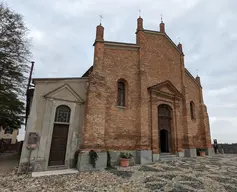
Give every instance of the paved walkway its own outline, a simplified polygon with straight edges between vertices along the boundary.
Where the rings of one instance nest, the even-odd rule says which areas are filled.
[[[237,192],[237,155],[219,155],[212,157],[183,158],[172,162],[158,162],[147,165],[138,165],[125,168],[120,167],[117,169],[89,172],[84,172],[62,175],[56,175],[32,178],[31,174],[29,175],[18,175],[13,172],[9,174],[0,174],[0,191],[8,192],[17,191],[21,192],[24,191],[30,192],[36,191],[55,192],[68,192],[66,191],[74,192],[78,191],[93,192],[109,191],[114,192],[154,192],[158,191],[175,192]]]
[[[34,172],[32,173],[32,177],[38,177],[45,176],[58,175],[69,174],[78,173],[78,170],[76,169],[66,169],[62,170],[56,170],[48,171],[38,172]]]

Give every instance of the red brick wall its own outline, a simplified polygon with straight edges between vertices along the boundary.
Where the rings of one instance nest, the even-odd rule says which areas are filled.
[[[138,112],[139,110],[139,98],[140,92],[138,70],[139,65],[138,60],[138,49],[134,49],[116,48],[106,47],[104,54],[104,69],[106,85],[106,91],[107,95],[106,102],[106,109],[105,132],[105,145],[113,149],[126,147],[134,149],[140,139],[139,135],[140,125],[140,121]],[[120,79],[124,79],[127,83],[127,96],[126,107],[117,107],[117,81]]]
[[[144,65],[144,69],[147,73],[147,87],[157,84],[166,80],[170,80],[173,85],[181,92],[181,80],[180,57],[180,53],[174,47],[167,39],[164,35],[153,34],[145,32],[145,41],[143,41],[141,45],[142,47],[142,57],[143,62],[142,65]]]
[[[140,70],[143,72],[140,74],[141,82],[141,131],[141,145],[145,146],[150,144],[151,132],[150,126],[151,118],[151,114],[149,114],[149,110],[150,106],[148,105],[150,97],[149,93],[147,92],[147,88],[162,82],[168,80],[182,93],[181,71],[180,58],[180,53],[174,45],[168,39],[165,35],[158,32],[148,31],[139,31],[137,40],[137,44],[141,45],[140,52]],[[159,142],[158,137],[156,137],[158,127],[153,124],[153,136],[152,134],[153,142],[153,151],[156,152],[156,148],[159,148]],[[181,137],[183,131],[182,120],[177,115],[176,119],[178,123],[179,133],[179,137]],[[156,111],[151,112],[157,115],[157,107],[154,107]],[[173,110],[175,109],[173,102],[170,104]],[[156,120],[153,117],[152,123],[154,124]],[[174,135],[173,139],[175,140],[177,135]],[[156,106],[161,103],[155,103]],[[180,107],[182,108],[182,104]]]
[[[85,105],[85,117],[83,129],[82,145],[81,148],[84,149],[103,149],[104,147],[105,120],[106,100],[106,87],[105,78],[103,72],[104,66],[103,68],[104,54],[104,42],[97,42],[95,46],[94,53],[94,59],[93,72],[89,76],[89,84],[87,94],[87,99]]]
[[[188,117],[187,118],[187,123],[188,133],[187,135],[189,138],[190,143],[188,144],[194,145],[198,144],[199,145],[200,140],[195,136],[197,136],[199,131],[200,115],[200,102],[199,91],[200,87],[191,76],[186,73],[185,74],[186,91],[186,97],[187,113]],[[195,119],[191,119],[190,102],[193,101],[194,105],[194,109]]]
[[[103,27],[97,27],[97,39],[95,45],[95,50],[93,70],[90,76],[90,84],[88,90],[88,98],[86,106],[83,143],[85,148],[94,147],[113,149],[149,149],[153,148],[153,152],[159,152],[157,132],[157,119],[157,104],[166,103],[170,105],[173,111],[173,128],[174,133],[172,137],[174,141],[171,146],[175,146],[174,151],[180,150],[185,142],[185,135],[187,139],[186,148],[195,146],[192,145],[203,145],[207,144],[209,138],[208,134],[209,124],[208,117],[204,104],[201,105],[202,100],[200,94],[200,87],[198,83],[188,75],[184,68],[182,52],[180,48],[177,48],[165,33],[150,31],[139,29],[137,33],[137,40],[136,44],[130,44],[110,42],[103,41]],[[159,101],[155,103],[150,102],[150,94],[147,89],[149,87],[165,81],[169,80],[183,96],[183,100],[170,100],[157,97]],[[117,107],[117,80],[125,79],[127,83],[127,98],[126,107]],[[195,105],[195,120],[191,120],[190,113],[190,101],[193,101]],[[154,109],[151,114],[151,107]],[[156,136],[152,135],[153,132]]]

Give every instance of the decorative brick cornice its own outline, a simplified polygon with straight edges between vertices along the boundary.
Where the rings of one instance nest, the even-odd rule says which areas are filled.
[[[128,43],[118,42],[106,41],[104,42],[105,48],[117,48],[115,49],[119,48],[122,49],[137,50],[141,47],[136,44]]]
[[[136,34],[141,31],[144,32],[146,30],[142,29],[137,29],[135,33]]]
[[[96,44],[97,43],[104,43],[104,41],[102,40],[95,40],[94,44],[92,45],[95,46]]]

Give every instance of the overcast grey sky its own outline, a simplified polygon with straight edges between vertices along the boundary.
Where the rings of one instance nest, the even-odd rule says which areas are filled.
[[[7,4],[13,9],[23,15],[27,26],[30,30],[29,36],[33,38],[33,59],[36,63],[34,73],[34,77],[58,77],[81,76],[93,63],[93,44],[95,37],[95,29],[99,22],[99,16],[101,13],[104,17],[102,23],[105,28],[105,40],[128,42],[135,43],[136,20],[139,14],[138,10],[141,9],[141,14],[144,20],[144,28],[152,30],[159,30],[160,14],[163,14],[163,19],[166,25],[166,32],[176,44],[179,36],[183,45],[183,49],[185,54],[185,66],[195,77],[197,68],[202,83],[204,94],[204,100],[207,106],[210,119],[211,132],[212,138],[217,138],[219,142],[237,142],[237,69],[237,0],[120,0],[23,0],[6,0]]]

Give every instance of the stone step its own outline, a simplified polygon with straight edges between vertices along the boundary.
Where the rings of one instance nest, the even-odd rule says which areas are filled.
[[[177,155],[173,154],[165,154],[167,153],[163,154],[163,153],[159,155],[162,157],[177,157]]]
[[[173,156],[160,156],[160,158],[176,158],[178,156],[175,155]]]
[[[177,155],[170,154],[168,153],[164,153],[163,155],[163,152],[160,156],[160,160],[163,161],[173,161],[177,159]]]
[[[162,154],[159,156],[166,157],[177,157],[177,155],[173,154]]]
[[[162,158],[161,156],[160,160],[163,161],[172,161],[178,159],[176,157],[168,158]]]
[[[164,153],[166,154],[161,153],[160,156],[166,157],[167,156],[178,156],[175,154],[170,154]]]
[[[69,169],[64,165],[59,165],[55,166],[50,166],[47,168],[51,171],[56,170],[62,170]]]

